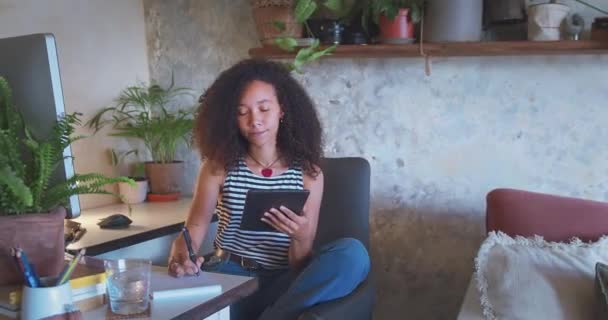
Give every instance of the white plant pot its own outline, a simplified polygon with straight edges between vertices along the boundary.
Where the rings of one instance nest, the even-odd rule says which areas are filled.
[[[548,3],[546,4],[541,4],[528,7],[528,39],[534,41],[557,41],[561,39],[560,25],[569,13],[570,9],[567,5]]]
[[[119,189],[119,193],[122,197],[122,202],[129,204],[134,204],[141,203],[145,201],[148,190],[148,180],[141,181],[135,181],[135,186],[132,186],[127,183],[123,182],[119,182],[118,185]]]
[[[78,310],[73,304],[72,292],[69,281],[63,284],[58,286],[31,288],[27,286],[23,286],[21,308],[21,319],[26,320],[33,320],[45,318]],[[40,279],[42,280],[47,280],[51,279],[50,277]],[[54,281],[49,283],[55,283],[56,278],[52,278]]]

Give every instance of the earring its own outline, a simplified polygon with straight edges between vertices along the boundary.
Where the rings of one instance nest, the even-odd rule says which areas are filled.
[[[283,123],[284,122],[283,118],[280,118],[280,123]]]

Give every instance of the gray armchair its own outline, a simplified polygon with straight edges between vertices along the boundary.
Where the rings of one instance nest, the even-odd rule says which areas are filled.
[[[324,193],[320,211],[319,224],[315,244],[315,248],[339,238],[350,237],[360,240],[369,251],[369,209],[370,187],[370,166],[366,159],[360,158],[325,158],[321,168],[324,174]],[[375,290],[371,275],[352,293],[345,297],[314,306],[305,311],[298,319],[302,320],[323,319],[371,319],[373,306],[375,298]]]

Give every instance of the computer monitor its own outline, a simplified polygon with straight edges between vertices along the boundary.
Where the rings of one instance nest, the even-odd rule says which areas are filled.
[[[37,137],[49,136],[53,126],[59,116],[65,113],[64,102],[55,39],[52,34],[33,34],[0,39],[0,75],[6,79],[12,90],[14,103],[21,112],[27,125]],[[56,182],[64,181],[74,175],[71,147],[64,149],[64,158],[63,165],[59,165],[51,181]],[[78,196],[74,195],[69,198],[68,218],[74,218],[80,215],[80,205]]]

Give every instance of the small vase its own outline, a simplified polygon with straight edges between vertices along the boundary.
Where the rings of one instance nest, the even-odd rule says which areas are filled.
[[[545,4],[541,4],[530,6],[528,9],[528,39],[534,41],[557,41],[561,39],[560,26],[561,24],[568,14],[570,10],[568,6],[560,4],[549,3]]]
[[[139,181],[135,181],[135,186],[131,186],[131,185],[125,182],[118,182],[119,191],[120,196],[121,194],[121,199],[124,203],[131,204],[136,204],[141,203],[145,201],[148,190],[148,180],[141,180]]]

